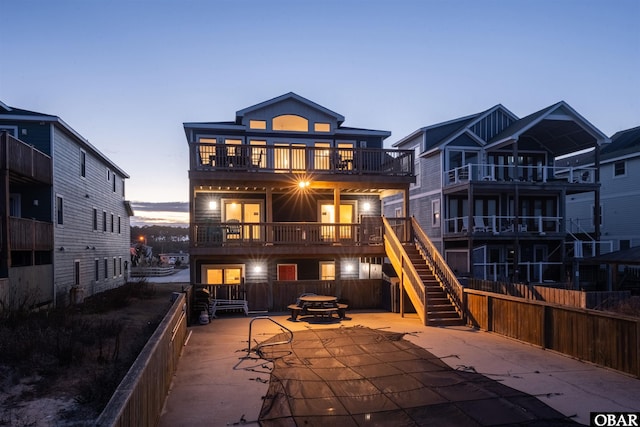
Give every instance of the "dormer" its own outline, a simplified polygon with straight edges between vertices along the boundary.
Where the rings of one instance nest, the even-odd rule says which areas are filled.
[[[340,127],[344,120],[343,116],[321,106],[292,92],[286,94],[241,110],[236,113],[236,124],[245,126],[248,132],[253,130],[259,132],[318,134],[332,135]]]

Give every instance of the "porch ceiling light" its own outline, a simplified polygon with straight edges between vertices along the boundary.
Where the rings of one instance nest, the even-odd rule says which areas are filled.
[[[365,202],[363,206],[364,211],[370,211],[371,207],[371,204],[369,202]]]
[[[209,202],[209,209],[213,210],[217,209],[217,202],[214,200]]]
[[[309,181],[299,181],[298,184],[299,187],[303,189],[307,187],[309,187],[310,183]]]

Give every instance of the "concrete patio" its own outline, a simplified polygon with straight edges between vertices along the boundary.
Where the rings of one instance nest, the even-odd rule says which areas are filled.
[[[297,322],[290,321],[288,314],[270,315],[270,318],[295,332],[307,329],[364,326],[369,328],[405,333],[405,339],[429,351],[454,369],[480,373],[507,386],[537,397],[542,402],[577,422],[588,425],[591,411],[640,411],[640,380],[629,376],[496,335],[464,327],[435,328],[423,326],[415,314],[402,317],[398,314],[379,311],[348,312],[348,320],[319,323],[303,319]],[[190,333],[159,422],[160,427],[204,425],[212,426],[257,425],[263,398],[267,392],[272,363],[254,357],[246,360],[250,320],[253,318],[232,314],[223,314],[209,324],[190,327]],[[260,319],[252,323],[252,347],[283,331],[278,325],[268,320]]]

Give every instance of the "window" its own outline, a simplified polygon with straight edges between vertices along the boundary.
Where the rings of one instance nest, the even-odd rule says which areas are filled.
[[[111,233],[115,232],[114,231],[114,215],[112,212],[111,217]]]
[[[108,259],[106,258],[104,258],[104,278],[105,280],[108,279]]]
[[[262,120],[250,120],[249,125],[250,128],[253,129],[266,129],[266,121]]]
[[[117,186],[116,185],[116,176],[114,173],[112,177],[113,178],[112,185],[112,190],[115,194]]]
[[[120,276],[122,276],[122,257],[119,257],[119,267],[118,271]]]
[[[98,230],[98,212],[96,208],[93,208],[93,215],[92,219],[93,225],[93,230],[96,231]]]
[[[9,200],[9,215],[15,217],[20,217],[22,216],[21,211],[21,205],[22,207],[21,198],[21,194],[19,193],[10,193]]]
[[[63,220],[63,198],[60,196],[56,196],[56,223],[59,225],[63,225],[64,221]]]
[[[317,132],[330,132],[330,124],[328,123],[315,123],[314,126],[314,130]]]
[[[111,181],[111,173],[110,169],[107,168],[106,171],[106,181],[109,182]]]
[[[83,150],[81,150],[80,153],[80,176],[82,177],[86,177],[86,152]]]
[[[421,150],[421,145],[417,145],[419,146],[414,147],[415,152],[414,155],[414,171],[415,179],[416,177],[415,183],[410,184],[411,189],[412,188],[417,188],[421,186],[420,175],[420,157],[419,157]]]
[[[594,225],[595,227],[596,221],[596,209],[595,205],[592,205],[592,222]],[[603,222],[603,216],[602,205],[600,205],[599,214],[600,214],[599,221],[599,225],[602,226]]]
[[[331,261],[321,261],[320,264],[320,280],[335,280],[335,262]]]
[[[99,273],[99,260],[97,257],[94,261],[94,279],[97,283],[98,282],[100,278]]]
[[[219,285],[223,284],[228,285],[236,285],[242,283],[243,265],[220,265],[214,266],[210,265],[208,266],[203,266],[203,280],[206,280],[207,284]]]
[[[121,218],[122,217],[118,216],[118,234],[121,234]]]
[[[103,221],[103,227],[102,231],[105,232],[107,231],[107,215],[106,211],[103,211],[102,219]]]
[[[619,161],[614,163],[614,176],[624,176],[626,173],[626,162],[624,161]]]
[[[309,127],[307,119],[303,117],[295,115],[282,115],[273,118],[272,125],[272,130],[277,131],[275,130],[293,131],[308,132]]]
[[[113,257],[113,278],[115,279],[117,276],[117,258],[115,257]]]
[[[121,194],[124,199],[125,195],[125,183],[124,178],[121,182],[122,186],[121,187],[122,189]]]
[[[619,242],[619,250],[626,250],[631,248],[631,240],[627,239],[621,239]]]
[[[440,227],[440,219],[441,215],[440,208],[440,200],[438,199],[436,200],[432,200],[432,226],[435,227]]]
[[[80,284],[80,262],[79,260],[75,260],[74,263],[74,284],[75,286],[79,286]]]
[[[1,126],[0,127],[0,133],[5,131],[10,135],[17,138],[18,130],[17,126],[7,126],[3,125]]]

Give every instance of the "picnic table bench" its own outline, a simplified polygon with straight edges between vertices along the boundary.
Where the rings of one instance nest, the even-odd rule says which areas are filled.
[[[291,304],[287,307],[291,312],[291,318],[295,321],[299,315],[312,315],[315,317],[321,316],[319,317],[330,319],[332,318],[333,313],[337,313],[340,319],[344,319],[346,314],[347,304],[338,303],[336,297],[330,296],[308,295],[310,296],[301,296],[296,304]]]

